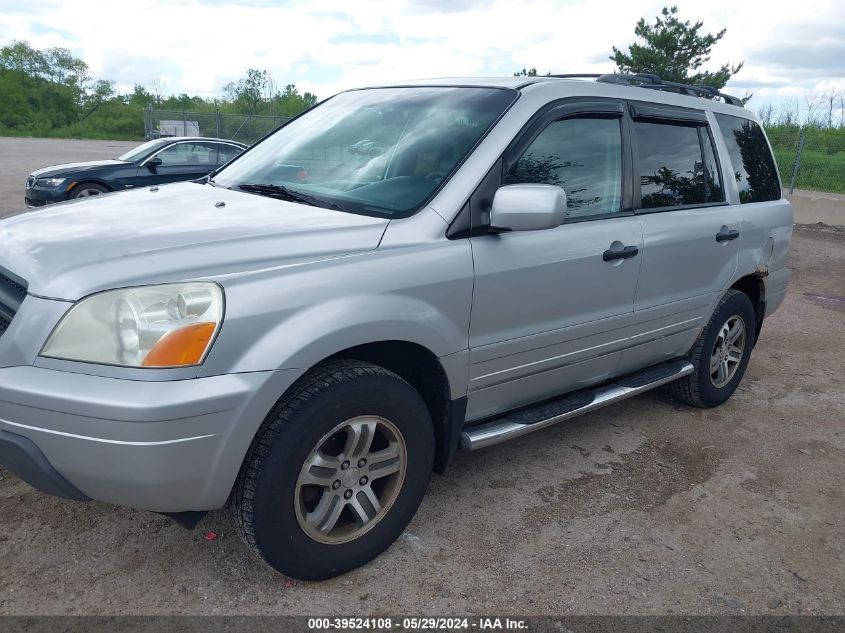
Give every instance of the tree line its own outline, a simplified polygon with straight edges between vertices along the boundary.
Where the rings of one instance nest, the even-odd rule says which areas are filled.
[[[249,69],[243,77],[224,86],[223,96],[211,98],[185,94],[164,95],[161,79],[153,79],[147,86],[136,84],[129,94],[118,94],[114,81],[95,77],[86,63],[64,48],[37,49],[25,41],[14,41],[0,49],[0,134],[6,135],[102,138],[107,139],[142,138],[144,134],[143,110],[148,107],[165,110],[235,113],[253,115],[294,116],[317,103],[317,96],[309,92],[300,93],[295,84],[288,84],[280,88],[267,70]]]
[[[760,107],[756,111],[765,128],[775,127],[794,128],[803,126],[821,129],[845,129],[845,91],[831,88],[821,92],[817,92],[807,95],[801,101],[797,98],[786,99],[777,107],[771,104],[766,104]]]

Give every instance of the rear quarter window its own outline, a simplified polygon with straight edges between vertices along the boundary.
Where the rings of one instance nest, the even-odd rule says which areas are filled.
[[[763,131],[756,122],[738,117],[722,114],[715,114],[729,155],[734,174],[725,173],[726,180],[732,175],[736,183],[741,204],[777,200],[781,198],[781,190],[778,172]]]

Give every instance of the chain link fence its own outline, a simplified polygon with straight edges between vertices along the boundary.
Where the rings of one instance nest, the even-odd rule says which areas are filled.
[[[800,128],[796,127],[771,127],[766,130],[775,155],[783,186],[791,192],[798,189],[845,194],[845,129],[832,129],[805,126]]]
[[[218,110],[214,112],[202,112],[159,110],[147,108],[144,114],[145,139],[149,140],[157,138],[180,136],[196,136],[221,138],[239,141],[246,144],[252,144],[270,132],[289,121],[290,117],[258,115],[250,115],[222,113]]]

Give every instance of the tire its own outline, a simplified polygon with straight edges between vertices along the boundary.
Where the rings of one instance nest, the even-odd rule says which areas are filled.
[[[720,300],[709,322],[702,332],[689,354],[688,359],[694,367],[693,373],[670,384],[670,389],[674,397],[688,404],[701,408],[710,408],[720,405],[730,398],[742,379],[748,364],[755,339],[756,318],[753,306],[748,296],[740,291],[730,289]],[[734,349],[729,356],[733,358],[739,357],[737,362],[729,362],[725,375],[721,375],[717,369],[714,376],[711,372],[711,363],[717,355],[724,358],[717,345],[721,348],[727,326],[730,339],[731,332],[737,332],[729,327],[737,323],[738,319],[743,329],[742,354],[736,354]]]
[[[68,198],[69,199],[74,199],[85,198],[98,195],[109,192],[109,189],[99,184],[91,182],[84,182],[75,186]]]
[[[299,580],[321,580],[334,577],[368,562],[386,550],[397,539],[415,515],[431,477],[434,457],[434,432],[429,412],[419,393],[399,376],[378,366],[358,361],[342,361],[320,366],[299,380],[269,414],[248,452],[230,499],[230,508],[238,533],[253,553],[277,571]],[[359,430],[374,427],[367,453],[356,452],[354,437],[366,437],[366,433],[353,434],[353,425]],[[331,522],[331,512],[320,513],[336,501],[345,504],[330,531],[324,531]],[[389,454],[395,449],[400,457],[404,446],[404,465],[376,456]],[[382,509],[377,511],[362,483],[370,474],[369,492],[377,496]],[[333,464],[329,470],[313,464],[328,454]],[[371,522],[361,525],[361,511],[376,512]],[[372,459],[358,470],[361,454]],[[328,517],[322,527],[309,517]],[[316,477],[327,485],[310,485]],[[394,468],[390,475],[377,474]]]

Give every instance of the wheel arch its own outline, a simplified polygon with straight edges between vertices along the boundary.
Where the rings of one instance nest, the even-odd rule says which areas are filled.
[[[73,183],[73,185],[66,191],[66,198],[70,200],[72,192],[82,185],[89,184],[95,184],[104,187],[109,192],[115,191],[114,187],[106,181],[96,178],[87,178],[85,179],[81,179]]]
[[[335,352],[304,370],[295,370],[296,378],[287,383],[283,390],[273,391],[273,382],[269,383],[254,412],[263,412],[260,422],[237,442],[240,446],[231,453],[233,460],[229,462],[228,472],[220,477],[226,482],[226,495],[230,495],[238,475],[249,456],[259,434],[282,401],[301,387],[302,383],[322,367],[330,363],[343,360],[352,360],[370,363],[391,371],[406,381],[420,394],[430,413],[435,435],[435,449],[434,472],[442,473],[456,450],[466,411],[466,397],[452,399],[447,372],[440,360],[429,350],[420,344],[401,340],[384,340],[354,346]]]
[[[319,364],[342,359],[369,362],[395,373],[407,382],[419,393],[429,410],[435,434],[435,471],[442,474],[456,449],[460,430],[463,425],[466,407],[466,397],[453,399],[448,375],[443,365],[435,354],[420,344],[401,340],[386,340],[359,345],[342,350],[325,359]]]
[[[737,290],[747,295],[751,301],[755,314],[755,346],[759,337],[765,313],[766,300],[765,285],[764,281],[759,275],[751,274],[740,278],[732,284],[731,289]]]

